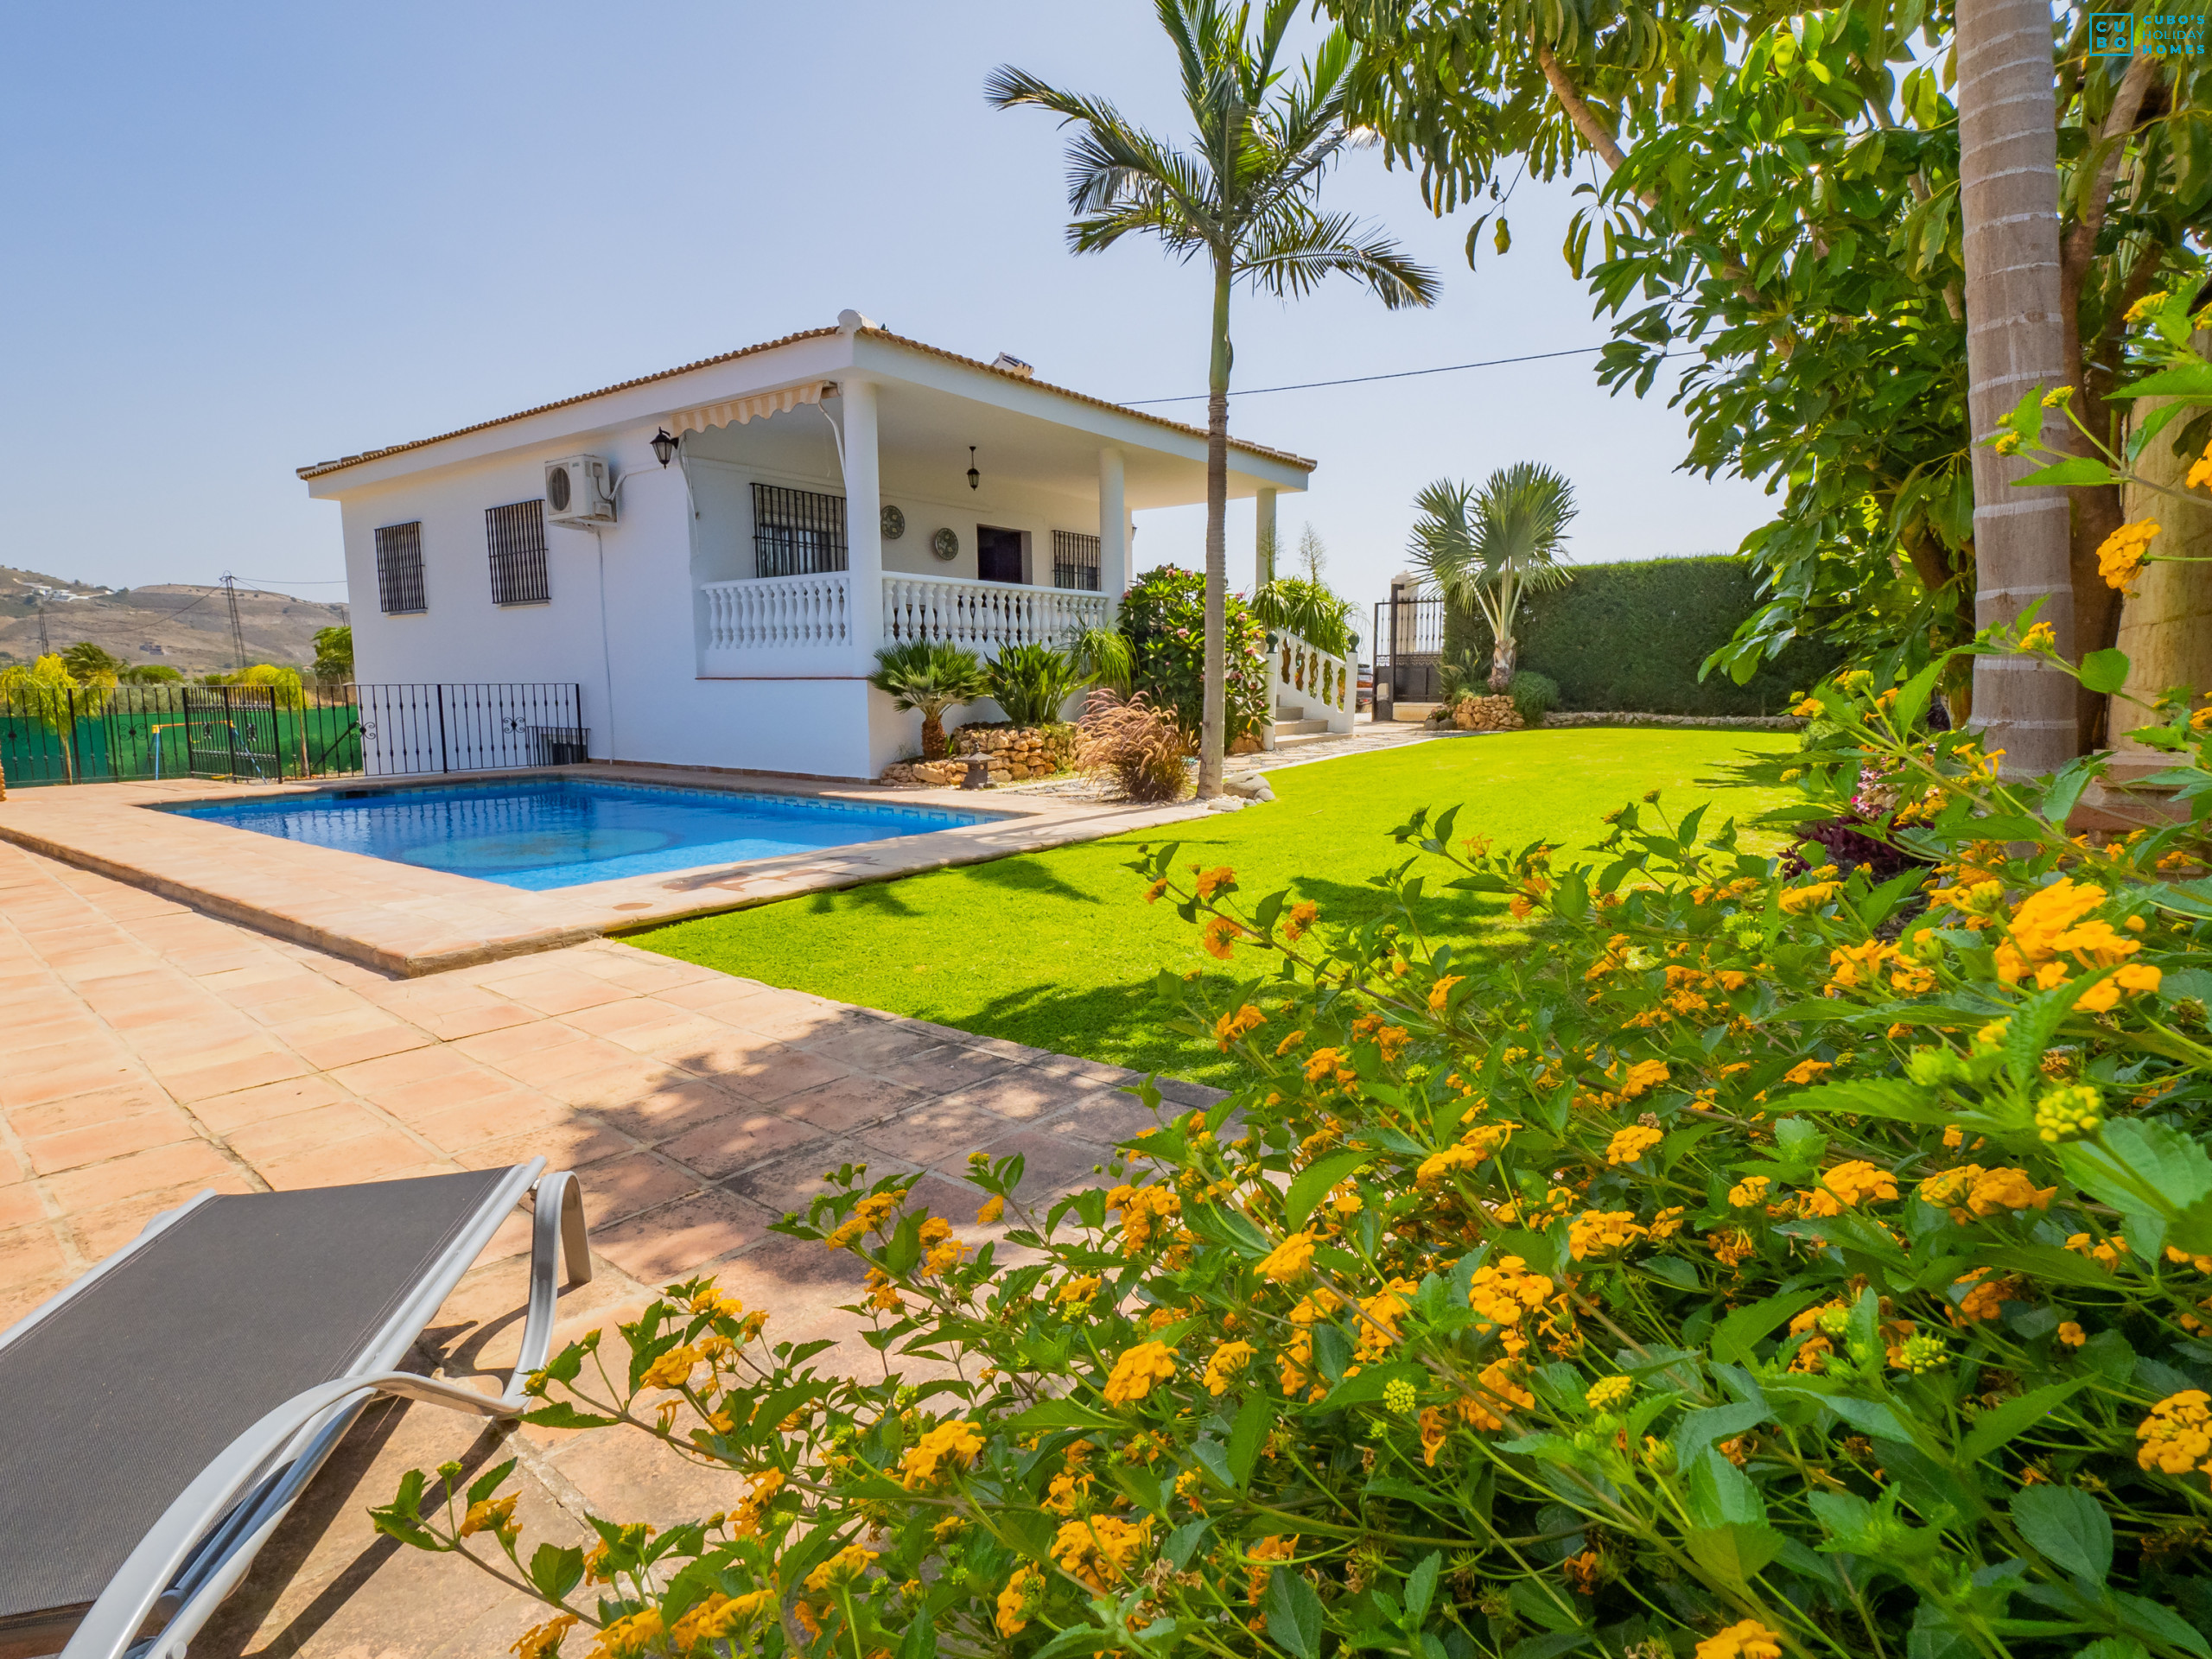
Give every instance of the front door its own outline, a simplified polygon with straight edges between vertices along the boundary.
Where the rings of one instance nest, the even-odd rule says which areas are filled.
[[[988,526],[977,526],[978,575],[982,581],[1020,584],[1025,582],[1022,532]]]

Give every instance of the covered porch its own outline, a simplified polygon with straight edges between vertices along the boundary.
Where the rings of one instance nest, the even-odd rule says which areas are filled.
[[[1109,626],[1131,575],[1135,512],[1204,500],[1206,447],[1203,432],[1036,382],[1012,359],[985,365],[864,328],[854,330],[852,368],[670,415],[690,489],[699,675],[703,679],[855,679],[868,674],[880,647],[918,639],[948,641],[989,660],[1008,645],[1064,644],[1085,628]],[[1230,496],[1259,499],[1261,535],[1271,540],[1275,493],[1303,488],[1311,462],[1238,444],[1230,451]]]

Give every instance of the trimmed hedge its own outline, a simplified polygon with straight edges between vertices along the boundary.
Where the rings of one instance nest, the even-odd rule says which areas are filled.
[[[1560,709],[1619,711],[1689,715],[1764,715],[1786,713],[1792,696],[1827,676],[1841,660],[1834,646],[1800,639],[1740,687],[1718,669],[1700,683],[1698,667],[1758,606],[1758,576],[1748,557],[1713,556],[1574,566],[1573,580],[1561,588],[1529,596],[1520,618],[1518,669],[1542,673],[1559,683]],[[1470,610],[1449,613],[1444,638],[1446,658],[1471,649],[1486,666],[1493,642],[1480,613]]]

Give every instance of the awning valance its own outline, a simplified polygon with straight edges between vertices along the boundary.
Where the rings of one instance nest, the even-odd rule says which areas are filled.
[[[835,383],[811,382],[678,411],[669,416],[666,424],[677,437],[689,431],[704,431],[717,426],[745,423],[755,418],[767,418],[803,404],[817,404],[825,397],[838,395]]]

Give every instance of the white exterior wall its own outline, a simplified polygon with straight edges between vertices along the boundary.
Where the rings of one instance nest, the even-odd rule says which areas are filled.
[[[1056,488],[1021,485],[986,441],[977,458],[982,487],[966,488],[964,446],[949,465],[952,433],[924,427],[911,454],[888,435],[879,453],[881,499],[905,512],[905,535],[882,545],[884,572],[976,580],[979,524],[1024,531],[1030,586],[1050,588],[1053,530],[1098,535],[1101,486],[1120,484],[1123,454],[1203,467],[1203,435],[1163,429],[1119,410],[1072,406],[1062,394],[873,339],[807,337],[744,362],[686,372],[445,437],[413,453],[378,454],[309,480],[314,493],[340,501],[359,679],[363,683],[548,682],[576,683],[593,758],[861,779],[919,748],[919,715],[898,713],[864,678],[869,652],[855,639],[851,672],[833,677],[702,677],[707,613],[700,587],[753,575],[751,484],[754,480],[842,496],[847,492],[829,416],[842,400],[690,435],[684,461],[663,470],[649,447],[665,410],[759,387],[868,377],[896,392],[963,397],[1001,421],[1003,442],[1061,445]],[[577,453],[602,457],[619,480],[619,523],[599,532],[547,525],[550,603],[503,607],[491,602],[486,509],[543,496],[543,463]],[[377,527],[420,520],[426,613],[383,614],[374,557]],[[1299,488],[1305,475],[1297,465],[1238,455],[1236,472]],[[934,531],[949,524],[960,537],[959,556],[941,563],[929,550]],[[954,715],[967,721],[1002,718],[996,704],[981,701]],[[1107,537],[1103,584],[1113,597],[1116,549]],[[1079,467],[1065,465],[1068,434],[1078,432]]]

